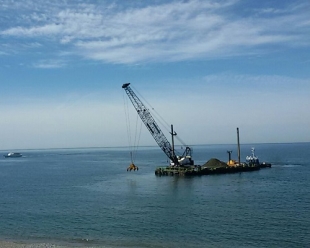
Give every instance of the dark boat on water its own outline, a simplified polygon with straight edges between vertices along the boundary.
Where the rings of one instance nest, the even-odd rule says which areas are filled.
[[[22,157],[22,154],[21,153],[17,153],[11,152],[3,156],[6,158],[13,158]]]

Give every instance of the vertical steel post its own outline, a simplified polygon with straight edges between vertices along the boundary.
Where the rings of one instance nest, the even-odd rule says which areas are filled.
[[[238,151],[238,164],[240,165],[241,164],[240,159],[240,146],[239,133],[239,129],[237,126],[237,137]]]
[[[171,129],[172,143],[172,153],[173,155],[171,156],[175,157],[175,153],[174,140],[174,134],[175,136],[173,129],[173,125],[171,125]]]

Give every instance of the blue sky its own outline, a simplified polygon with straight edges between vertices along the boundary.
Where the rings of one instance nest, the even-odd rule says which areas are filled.
[[[128,82],[136,89],[169,124],[173,124],[181,139],[190,144],[219,144],[236,142],[236,127],[240,127],[240,139],[242,143],[297,142],[310,142],[310,2],[306,0],[287,1],[279,0],[244,1],[239,0],[137,1],[124,1],[66,0],[44,1],[26,0],[22,1],[0,0],[0,114],[0,149],[54,148],[108,146],[124,146],[128,144],[122,84]],[[157,145],[143,126],[140,145]],[[135,120],[135,110],[131,107],[131,119]]]

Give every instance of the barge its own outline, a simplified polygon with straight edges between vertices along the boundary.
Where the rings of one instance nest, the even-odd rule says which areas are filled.
[[[185,167],[173,167],[169,166],[165,167],[160,167],[156,168],[155,173],[155,175],[160,176],[172,176],[176,175],[183,176],[195,176],[206,175],[225,174],[238,173],[243,172],[256,171],[260,169],[262,167],[256,166],[243,165],[234,167],[229,166],[225,167],[218,167],[210,168],[198,165],[195,166]]]
[[[157,167],[155,171],[155,175],[158,176],[172,176],[176,175],[183,176],[194,176],[209,175],[224,174],[228,174],[246,172],[257,171],[261,169],[262,168],[270,168],[271,164],[267,164],[257,165],[253,165],[243,164],[235,166],[215,167],[209,167],[197,165],[186,167],[175,167],[169,166]]]
[[[228,159],[230,160],[226,163],[215,158],[211,159],[203,165],[179,166],[167,166],[157,167],[155,171],[155,176],[172,176],[176,175],[181,176],[196,176],[207,175],[226,174],[246,172],[257,171],[263,168],[271,168],[271,164],[266,162],[260,163],[258,159],[254,154],[254,148],[252,148],[252,156],[247,158],[247,163],[239,163],[234,160]]]

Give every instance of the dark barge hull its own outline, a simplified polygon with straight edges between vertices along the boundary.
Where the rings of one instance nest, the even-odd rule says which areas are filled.
[[[221,167],[211,168],[199,166],[181,167],[175,167],[171,166],[161,167],[156,168],[155,173],[155,175],[160,176],[172,176],[176,175],[185,176],[197,176],[206,175],[227,174],[244,172],[248,172],[260,170],[262,168],[270,168],[272,164],[268,164],[264,163],[265,164],[255,165],[249,165],[233,166]]]

